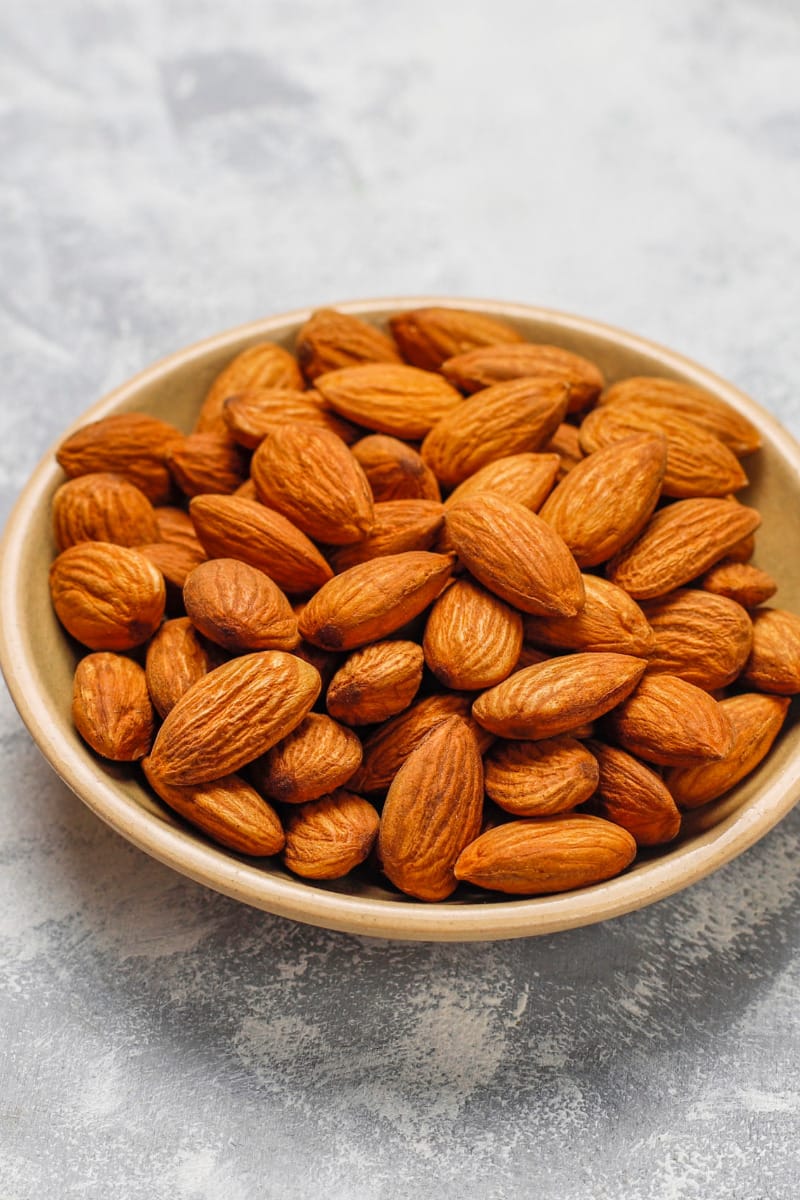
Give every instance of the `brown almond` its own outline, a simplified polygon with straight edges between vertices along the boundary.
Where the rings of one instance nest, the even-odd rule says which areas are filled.
[[[188,577],[182,593],[186,611],[196,628],[207,638],[231,652],[267,650],[292,650],[300,641],[297,620],[285,595],[267,575],[246,563],[230,558],[215,558],[200,564]]]
[[[526,641],[537,645],[556,649],[619,653],[647,658],[654,648],[655,638],[644,613],[637,603],[622,589],[597,576],[584,575],[585,605],[574,617],[525,617],[524,633]]]
[[[421,684],[424,661],[422,648],[414,642],[401,640],[386,640],[373,643],[353,652],[331,679],[326,698],[326,705],[330,716],[349,725],[371,724],[385,721],[408,707],[412,702]]]
[[[580,444],[580,435],[579,430],[576,426],[562,422],[548,443],[543,447],[544,451],[558,454],[560,462],[558,479],[561,479],[571,471],[584,457],[584,453]]]
[[[604,384],[603,376],[598,367],[586,358],[557,346],[541,344],[522,343],[480,347],[446,360],[440,369],[448,380],[463,391],[472,392],[509,380],[535,376],[569,385],[569,412],[581,411],[595,402]]]
[[[588,747],[595,757],[599,769],[598,798],[598,815],[626,829],[635,839],[639,846],[661,845],[676,838],[681,828],[681,815],[668,789],[660,777],[650,768],[621,749],[591,740]]]
[[[238,487],[232,495],[240,498],[254,501],[260,503],[254,482],[252,478],[248,478],[243,484]]]
[[[655,641],[649,657],[648,672],[676,675],[707,691],[724,688],[739,676],[749,656],[753,641],[753,628],[747,612],[734,601],[696,589],[680,589],[659,599],[643,602],[642,607],[653,632]]]
[[[523,631],[521,615],[494,595],[467,578],[456,581],[439,596],[432,608],[426,624],[423,646],[426,664],[446,687],[473,691],[492,686],[504,679],[514,670],[522,647]]]
[[[70,634],[92,650],[127,650],[142,644],[155,632],[162,620],[166,598],[165,584],[161,573],[139,552],[130,548],[102,542],[82,542],[63,551],[51,565],[49,581],[52,601],[58,618]]]
[[[441,497],[438,481],[416,450],[399,439],[381,434],[373,434],[359,440],[352,447],[352,453],[363,469],[369,483],[376,503],[405,499],[429,500],[439,502]]]
[[[763,604],[773,596],[777,590],[777,583],[769,574],[750,564],[725,560],[716,565],[700,579],[699,583],[702,590],[733,600],[746,609],[753,609]]]
[[[792,695],[800,693],[800,616],[786,610],[764,607],[752,613],[753,636],[752,649],[742,675],[742,680],[761,691],[783,695]]]
[[[720,704],[704,691],[683,679],[668,674],[646,675],[636,689],[609,718],[609,726],[615,738],[625,750],[647,761],[661,765],[694,765],[698,760],[721,759],[729,752],[732,741],[732,727]]]
[[[523,337],[509,323],[475,312],[454,308],[431,306],[402,313],[390,319],[390,327],[404,358],[414,366],[433,371],[439,369],[445,360],[481,346],[524,341]]]
[[[585,814],[557,816],[508,822],[486,832],[463,852],[455,866],[456,877],[487,889],[518,895],[537,895],[563,892],[592,885],[620,874],[634,860],[637,843],[626,830],[601,818]]]
[[[194,547],[159,541],[159,542],[138,546],[137,550],[147,558],[162,574],[167,585],[168,597],[170,603],[177,598],[174,593],[181,592],[187,578],[196,567],[206,560],[206,554],[198,541]]]
[[[755,538],[753,534],[749,534],[743,538],[727,551],[726,557],[726,561],[734,562],[744,564],[749,563],[755,552]]]
[[[486,794],[505,811],[521,817],[543,816],[568,811],[587,801],[597,789],[599,772],[596,760],[590,752],[574,738],[564,736],[540,741],[499,741],[489,750],[484,760]]]
[[[286,846],[283,859],[285,866],[295,874],[305,878],[320,879],[337,879],[347,874],[367,859],[376,841],[380,818],[374,807],[364,798],[346,790],[339,789],[289,813],[286,822]]]
[[[264,388],[248,390],[228,397],[223,404],[222,415],[226,430],[240,446],[253,450],[276,429],[289,422],[309,423],[318,427],[327,429],[348,444],[358,439],[362,433],[356,427],[337,416],[329,409],[317,392]]]
[[[56,545],[60,551],[80,542],[93,540],[131,546],[159,540],[159,531],[154,508],[150,501],[140,489],[123,477],[107,473],[98,472],[80,476],[70,480],[58,488],[53,498],[53,523]]]
[[[193,433],[172,446],[168,455],[169,466],[176,483],[183,493],[190,497],[210,493],[232,493],[247,479],[250,458],[245,451],[231,442],[225,434],[203,433]]]
[[[202,547],[197,538],[194,525],[188,513],[182,509],[170,506],[164,506],[154,509],[158,530],[158,541],[174,545],[182,546],[196,552],[202,552]]]
[[[334,434],[307,424],[288,424],[277,430],[259,446],[253,457],[251,471],[259,498],[266,506],[277,510],[312,539],[337,545],[344,545],[362,540],[374,523],[373,501],[369,485],[361,468],[346,446]]]
[[[666,445],[662,438],[645,434],[633,437],[595,453],[576,464],[545,501],[540,516],[565,540],[579,566],[590,567],[606,561],[639,535],[652,515],[660,495],[665,466]]]
[[[517,671],[503,682],[480,696],[473,705],[472,715],[480,725],[499,737],[538,740],[565,733],[608,712],[628,696],[640,680],[647,664],[643,659],[625,654],[601,654],[575,653]]]
[[[521,670],[528,666],[536,665],[543,662],[550,661],[553,656],[532,645],[523,641],[523,645],[515,669],[517,671]]]
[[[145,668],[147,686],[155,708],[161,717],[165,718],[178,701],[190,687],[222,661],[222,656],[204,642],[188,618],[184,617],[166,621],[148,644]]]
[[[477,740],[469,726],[457,716],[444,721],[429,733],[403,763],[391,783],[382,812],[377,846],[378,856],[385,875],[403,892],[428,902],[447,899],[457,885],[453,869],[461,852],[480,833],[483,802],[483,769]]]
[[[434,544],[443,526],[444,512],[442,505],[436,501],[405,499],[378,503],[374,507],[374,524],[367,536],[359,542],[333,550],[328,557],[336,573],[371,559],[415,550],[429,550]]]
[[[113,415],[81,427],[62,441],[56,452],[56,459],[68,477],[72,478],[92,473],[112,473],[123,477],[136,486],[155,504],[167,501],[173,493],[173,481],[166,461],[170,445],[183,440],[183,434],[173,425],[143,413],[126,413]]]
[[[258,791],[272,800],[289,804],[299,804],[314,800],[344,785],[362,762],[362,748],[358,736],[326,715],[311,712],[290,734],[249,767],[249,776]]]
[[[227,398],[250,389],[261,388],[302,390],[305,386],[305,381],[296,360],[287,350],[273,342],[261,342],[249,347],[235,356],[215,378],[202,404],[195,428],[197,432],[225,433],[226,427],[223,414],[224,404]]]
[[[378,432],[413,441],[423,438],[443,416],[462,404],[462,396],[439,375],[406,365],[372,364],[333,371],[317,378],[316,387],[330,406],[343,417],[357,424]]]
[[[295,351],[305,377],[311,381],[330,371],[368,363],[400,363],[401,359],[393,340],[374,326],[353,315],[327,308],[318,310],[305,322],[298,332]]]
[[[78,663],[73,683],[72,719],[81,737],[101,756],[114,761],[129,762],[138,760],[149,752],[154,734],[154,716],[143,669],[133,660],[117,654],[101,652],[87,655]]]
[[[608,389],[599,400],[601,406],[634,402],[641,411],[647,411],[657,415],[665,411],[676,413],[692,420],[694,424],[717,437],[737,455],[746,455],[758,449],[762,442],[757,428],[731,405],[706,391],[688,383],[654,377],[637,376],[620,381]]]
[[[500,458],[484,466],[456,487],[445,502],[445,509],[449,508],[461,501],[489,491],[537,512],[554,485],[559,467],[558,456],[548,453],[521,453]]]

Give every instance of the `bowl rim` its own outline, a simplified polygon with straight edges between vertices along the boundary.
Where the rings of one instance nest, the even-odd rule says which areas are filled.
[[[422,904],[400,897],[383,899],[330,890],[293,877],[264,873],[256,862],[240,858],[196,834],[168,824],[119,790],[78,739],[66,745],[47,720],[49,696],[42,695],[23,646],[24,597],[17,571],[30,521],[63,476],[50,448],[42,458],[12,508],[0,544],[0,666],[18,712],[44,756],[64,782],[105,823],[151,857],[190,878],[228,896],[274,914],[329,929],[387,939],[454,941],[490,940],[547,934],[602,921],[639,909],[699,881],[750,847],[789,812],[800,794],[800,754],[743,807],[661,859],[653,859],[641,869],[594,886],[550,896],[471,903]],[[540,320],[564,331],[592,335],[629,351],[644,353],[729,402],[771,438],[800,485],[800,445],[772,415],[734,385],[681,354],[648,339],[594,319],[528,304],[450,296],[420,295],[346,301],[325,306],[355,315],[381,318],[406,309],[433,305],[471,310],[506,319]],[[261,318],[202,339],[155,362],[103,396],[82,413],[59,438],[134,399],[142,385],[153,383],[207,355],[255,338],[282,334],[305,321],[315,309],[309,307]]]

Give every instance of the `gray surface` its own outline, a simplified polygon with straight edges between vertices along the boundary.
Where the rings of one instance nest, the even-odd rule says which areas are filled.
[[[304,303],[425,290],[518,299],[598,316],[679,348],[745,387],[800,434],[800,221],[800,17],[794,0],[518,3],[351,0],[345,3],[167,0],[11,0],[0,13],[0,517],[59,430],[106,389],[160,355],[218,329]],[[798,811],[745,857],[681,896],[607,925],[543,940],[464,946],[393,945],[316,931],[241,908],[157,866],[104,828],[53,778],[3,693],[0,703],[0,1197],[124,1197],[128,1200],[461,1197],[787,1200],[798,1195],[798,1004],[800,997]]]

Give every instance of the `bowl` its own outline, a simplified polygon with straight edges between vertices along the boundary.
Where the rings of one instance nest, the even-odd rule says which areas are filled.
[[[64,477],[50,452],[36,469],[11,514],[0,549],[0,662],[13,700],[42,753],[65,783],[107,824],[146,853],[192,879],[251,906],[316,926],[386,938],[443,941],[489,940],[550,933],[597,922],[633,911],[689,886],[744,852],[790,811],[800,793],[800,724],[791,714],[777,743],[759,769],[725,797],[690,814],[679,842],[640,856],[625,874],[601,884],[553,896],[515,900],[458,893],[446,902],[427,905],[397,894],[369,879],[353,877],[331,883],[312,883],[290,876],[278,862],[247,859],[216,845],[172,816],[140,783],[136,768],[102,763],[82,742],[71,724],[70,709],[75,650],[53,614],[48,589],[48,566],[55,552],[50,519],[51,497]],[[382,325],[395,312],[431,303],[466,308],[510,321],[530,340],[557,344],[596,360],[609,380],[646,373],[686,381],[708,390],[745,414],[760,429],[764,448],[747,462],[752,484],[742,498],[762,511],[764,522],[758,536],[757,562],[780,581],[776,604],[800,613],[800,521],[787,517],[800,507],[800,447],[772,416],[736,388],[690,360],[639,337],[589,319],[517,304],[449,298],[411,297],[347,303],[337,307]],[[292,346],[295,332],[311,313],[304,310],[264,319],[218,335],[183,350],[148,368],[89,408],[72,428],[114,413],[138,411],[159,415],[188,431],[210,381],[237,352],[263,338]]]

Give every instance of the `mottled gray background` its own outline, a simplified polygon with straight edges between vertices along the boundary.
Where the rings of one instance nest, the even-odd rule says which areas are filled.
[[[523,300],[596,316],[677,347],[745,387],[800,434],[800,12],[795,0],[617,0],[613,2],[310,0],[5,0],[0,22],[0,517],[59,431],[105,390],[161,355],[219,329],[291,306],[394,293],[442,292]],[[502,1198],[629,1200],[794,1200],[800,1188],[797,1006],[800,1002],[800,812],[734,864],[678,897],[601,927],[518,943],[447,946],[389,944],[308,929],[237,906],[161,868],[104,828],[58,781],[37,753],[4,692],[0,702],[0,1193],[4,1199],[123,1196],[127,1200]]]

